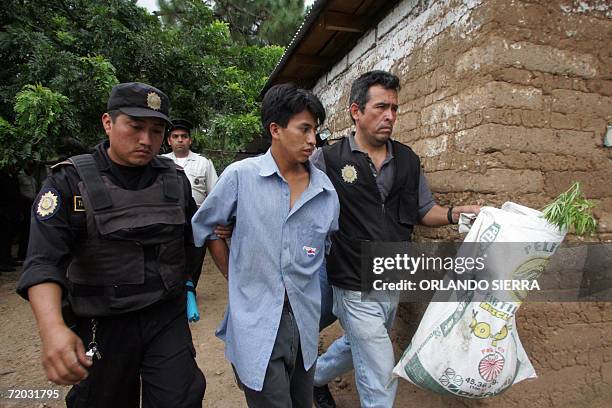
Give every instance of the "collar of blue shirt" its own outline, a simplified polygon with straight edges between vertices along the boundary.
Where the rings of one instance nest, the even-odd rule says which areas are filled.
[[[309,188],[328,190],[335,190],[331,182],[325,173],[315,167],[310,160],[307,163],[310,174],[310,179]],[[268,149],[266,153],[261,157],[259,175],[263,177],[267,177],[276,173],[281,179],[284,179],[273,157],[270,149]]]

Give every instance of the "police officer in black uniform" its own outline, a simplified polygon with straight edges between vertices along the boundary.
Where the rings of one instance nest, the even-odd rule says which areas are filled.
[[[340,203],[339,230],[333,237],[330,254],[326,258],[326,271],[333,293],[334,310],[345,332],[317,361],[315,376],[314,399],[317,408],[332,408],[336,406],[327,384],[334,378],[348,371],[347,367],[355,366],[356,386],[362,406],[392,407],[398,385],[391,376],[395,361],[389,332],[393,324],[399,299],[397,291],[380,291],[380,298],[362,304],[354,298],[356,292],[362,292],[365,285],[361,276],[362,243],[410,241],[414,225],[421,224],[431,227],[457,223],[460,213],[479,213],[480,206],[468,205],[445,208],[435,202],[424,175],[419,158],[410,147],[390,138],[397,118],[399,77],[384,71],[370,71],[359,76],[351,86],[349,112],[355,125],[355,132],[330,145],[316,151],[310,158],[314,165],[326,172],[338,194]],[[330,300],[323,299],[322,304],[331,304]],[[321,293],[331,293],[324,286]],[[327,322],[334,321],[328,317]]]
[[[28,255],[17,290],[20,295],[30,301],[41,335],[43,365],[48,378],[57,384],[74,385],[65,399],[68,407],[139,407],[142,383],[142,407],[201,407],[206,381],[195,361],[195,353],[185,311],[186,247],[193,245],[190,220],[196,208],[192,198],[188,179],[171,160],[157,156],[169,121],[169,99],[161,90],[142,83],[123,83],[113,87],[102,122],[109,140],[98,145],[93,153],[72,157],[67,161],[56,165],[34,202]],[[70,305],[75,319],[62,315],[62,300]]]

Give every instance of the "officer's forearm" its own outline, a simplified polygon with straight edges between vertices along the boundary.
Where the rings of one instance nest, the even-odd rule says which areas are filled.
[[[45,282],[28,288],[28,297],[40,331],[40,333],[53,326],[61,325],[65,325],[62,315],[61,309],[62,289],[60,285],[50,282]]]
[[[447,215],[448,209],[440,206],[436,204],[433,206],[421,220],[421,224],[426,226],[433,227],[447,225],[448,223]]]
[[[436,204],[430,210],[421,220],[421,224],[432,227],[445,225],[449,225],[449,215],[448,208],[442,207]],[[460,206],[454,206],[451,213],[452,223],[454,224],[458,223],[459,219],[461,213],[466,213],[478,215],[481,207],[478,205],[464,205]]]
[[[222,274],[227,280],[228,276],[229,250],[226,241],[223,239],[218,239],[214,240],[210,240],[206,241],[207,246],[210,253],[215,263]]]

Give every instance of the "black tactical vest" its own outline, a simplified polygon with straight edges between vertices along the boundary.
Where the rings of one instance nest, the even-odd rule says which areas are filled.
[[[87,228],[87,239],[76,244],[72,251],[73,257],[67,269],[70,292],[70,303],[76,315],[85,317],[114,315],[142,309],[161,300],[175,297],[184,292],[185,272],[184,231],[185,221],[185,207],[183,187],[174,163],[168,159],[168,167],[161,170],[152,186],[139,190],[128,190],[118,187],[105,176],[100,174],[92,155],[87,154],[73,157],[69,160],[76,168],[81,180],[78,185],[86,212]]]
[[[365,154],[353,153],[350,146],[349,139],[345,137],[335,144],[323,148],[327,174],[336,189],[340,203],[339,230],[332,238],[331,253],[326,257],[327,272],[329,281],[336,286],[351,290],[361,290],[361,243],[369,241],[396,242],[410,240],[414,225],[418,224],[418,195],[420,172],[420,161],[417,155],[407,146],[392,140],[395,165],[395,176],[392,188],[383,202]]]

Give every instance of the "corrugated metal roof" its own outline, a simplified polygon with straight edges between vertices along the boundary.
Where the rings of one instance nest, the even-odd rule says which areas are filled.
[[[273,84],[288,82],[293,82],[303,87],[311,88],[319,77],[326,72],[350,50],[362,35],[376,25],[398,1],[391,0],[317,0],[314,4],[297,31],[261,92],[262,96]]]

